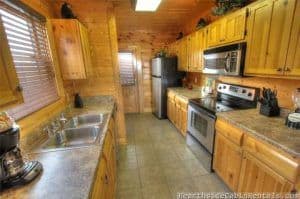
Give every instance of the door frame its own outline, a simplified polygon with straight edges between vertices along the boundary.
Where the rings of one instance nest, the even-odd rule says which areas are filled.
[[[141,51],[139,47],[135,46],[128,46],[128,47],[123,49],[119,49],[118,53],[132,53],[133,57],[133,65],[136,81],[136,87],[138,107],[137,106],[138,113],[144,112],[144,103],[143,98],[144,100],[143,85],[143,74],[141,58]],[[122,88],[122,85],[121,86]]]

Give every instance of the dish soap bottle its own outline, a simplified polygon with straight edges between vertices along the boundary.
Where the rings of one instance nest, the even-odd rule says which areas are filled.
[[[83,103],[82,99],[79,94],[80,93],[76,93],[75,96],[74,100],[74,104],[75,108],[83,108]]]

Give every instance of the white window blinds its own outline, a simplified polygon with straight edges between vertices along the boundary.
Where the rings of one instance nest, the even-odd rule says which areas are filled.
[[[58,99],[57,89],[54,76],[52,58],[50,53],[47,35],[44,21],[29,13],[17,9],[2,2],[0,2],[0,24],[4,29],[5,35],[8,41],[9,46],[20,83],[23,90],[24,103],[15,107],[8,111],[15,119],[19,119],[31,113],[36,111]]]
[[[127,86],[134,85],[135,83],[135,75],[133,61],[133,54],[131,53],[122,52],[118,54],[120,71],[120,81],[122,86]]]

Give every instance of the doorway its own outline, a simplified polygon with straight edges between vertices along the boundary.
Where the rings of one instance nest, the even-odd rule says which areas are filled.
[[[137,68],[136,66],[134,54],[131,52],[119,52],[118,56],[119,60],[120,72],[120,82],[122,87],[123,99],[124,109],[125,113],[139,113],[140,111],[139,98],[139,91],[137,73]]]

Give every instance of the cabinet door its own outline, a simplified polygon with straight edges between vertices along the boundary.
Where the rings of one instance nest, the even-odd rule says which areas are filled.
[[[23,102],[23,97],[21,92],[21,88],[19,85],[19,81],[17,75],[9,48],[5,33],[3,29],[1,23],[1,19],[0,22],[0,75],[1,79],[0,88],[0,109],[5,107],[6,108],[9,106],[18,104]]]
[[[83,54],[84,64],[85,70],[88,76],[89,75],[90,75],[92,67],[91,56],[89,41],[87,28],[82,25],[83,24],[78,23],[79,25],[80,34],[81,42],[81,46]]]
[[[219,44],[220,36],[220,25],[221,27],[220,21],[217,21],[208,26],[207,32],[208,30],[207,39],[207,43],[209,47],[211,47],[215,46]]]
[[[248,36],[247,39],[247,46],[246,61],[245,74],[262,74],[265,72],[266,54],[268,47],[268,40],[270,28],[272,11],[272,1],[264,1],[249,7],[249,15],[247,27]]]
[[[167,116],[169,119],[170,121],[171,119],[171,101],[169,97],[168,96],[167,103]]]
[[[188,118],[187,113],[187,108],[183,106],[181,108],[181,125],[180,129],[181,128],[180,130],[183,136],[186,136],[187,126],[187,116]]]
[[[257,193],[289,193],[293,190],[293,185],[287,180],[275,172],[266,165],[254,157],[254,156],[247,152],[244,152],[243,157],[239,183],[238,192]]]
[[[178,70],[181,71],[187,71],[188,67],[187,52],[187,39],[186,37],[184,38],[179,41],[178,58]]]
[[[213,163],[213,167],[216,172],[233,191],[237,191],[240,174],[242,159],[242,148],[239,146],[235,144],[219,133],[217,132],[215,139],[214,158]]]
[[[228,16],[226,16],[224,20],[225,26],[225,36],[226,34],[225,42],[227,43],[242,40],[245,38],[246,20],[246,9],[242,9],[233,13]]]
[[[90,194],[90,198],[93,199],[105,199],[107,194],[108,187],[108,183],[107,170],[106,160],[102,157],[100,161],[100,164],[98,168],[94,183],[93,184],[93,188]]]
[[[202,69],[202,63],[203,45],[203,31],[199,31],[201,30],[194,32],[191,36],[190,40],[191,45],[191,49],[189,54],[191,57],[190,59],[191,61],[189,65],[189,71],[194,72],[200,72]]]
[[[248,29],[249,33],[246,66],[246,73],[274,75],[283,75],[285,68],[286,59],[291,28],[295,4],[295,0],[274,0],[272,1],[265,1],[250,8],[249,24]]]
[[[77,20],[69,19],[55,19],[51,20],[53,29],[53,33],[55,38],[56,48],[58,53],[59,61],[61,69],[62,76],[64,80],[81,79],[86,79],[86,74],[84,58],[84,50],[82,46],[81,34],[79,22]]]
[[[279,70],[284,71],[285,68],[288,46],[293,18],[294,10],[296,1],[292,0],[274,0],[273,3],[272,18],[270,28],[269,36],[268,47],[266,55],[265,72],[267,74],[277,74]]]
[[[290,76],[300,76],[300,19],[300,1],[297,1],[295,10],[294,15],[292,27],[291,34],[288,51],[287,55],[286,68],[286,74]]]

